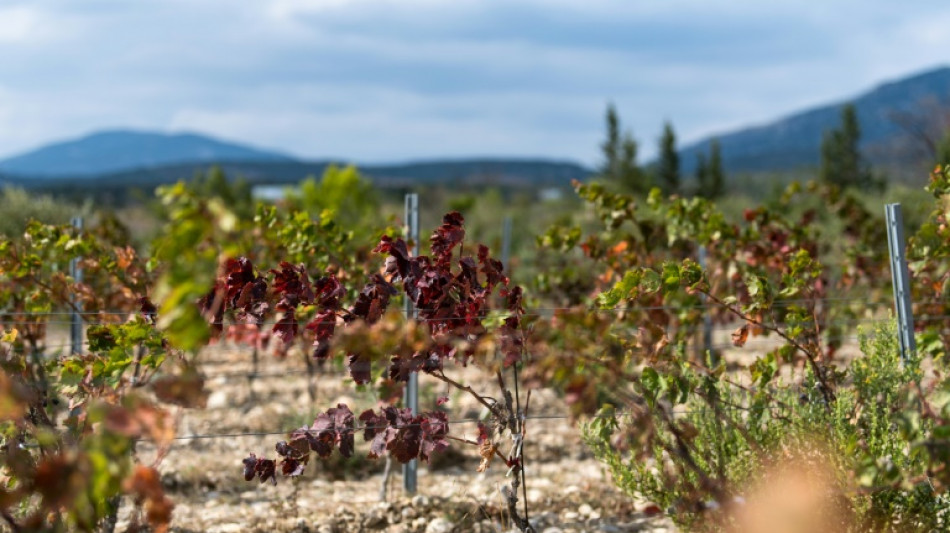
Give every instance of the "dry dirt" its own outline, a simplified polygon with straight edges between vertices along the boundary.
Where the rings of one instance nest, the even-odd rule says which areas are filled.
[[[506,532],[512,530],[499,488],[508,484],[505,465],[496,462],[486,473],[477,473],[478,456],[474,447],[454,442],[449,451],[429,465],[420,464],[417,495],[409,495],[403,490],[400,468],[394,465],[386,503],[379,499],[385,460],[366,460],[361,435],[357,436],[357,457],[347,460],[337,457],[309,464],[304,475],[295,480],[279,476],[277,486],[244,481],[242,459],[250,453],[275,458],[274,445],[283,435],[245,435],[289,430],[312,421],[314,412],[344,402],[357,413],[376,404],[368,391],[359,392],[335,372],[318,373],[314,380],[317,401],[311,401],[305,367],[300,358],[261,357],[258,377],[251,383],[244,374],[252,370],[249,350],[217,348],[204,353],[202,367],[210,394],[207,408],[182,410],[177,440],[159,465],[166,491],[175,503],[173,532],[307,531],[324,533],[372,531],[439,533],[458,532]],[[674,530],[667,520],[644,515],[645,502],[636,502],[615,490],[603,468],[588,452],[571,420],[557,417],[568,412],[564,403],[549,391],[532,391],[530,415],[551,415],[555,418],[529,421],[525,455],[530,518],[538,533],[568,531],[621,532]],[[478,418],[479,412],[467,396],[449,393],[450,420]],[[425,408],[446,393],[443,383],[430,383],[422,376],[420,405]],[[475,439],[474,423],[453,423],[451,435]],[[142,442],[137,457],[147,465],[155,459],[155,447]],[[117,531],[123,531],[130,520],[130,505],[124,504]],[[197,435],[231,435],[203,438]]]

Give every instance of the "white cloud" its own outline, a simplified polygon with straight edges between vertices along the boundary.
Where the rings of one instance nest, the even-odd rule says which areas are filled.
[[[129,126],[160,129],[193,129],[307,156],[336,156],[370,161],[473,154],[543,155],[596,161],[604,105],[612,99],[649,155],[664,120],[672,120],[681,140],[689,140],[735,127],[763,122],[805,107],[848,97],[883,79],[897,77],[947,61],[950,48],[950,7],[936,2],[916,4],[850,0],[831,3],[683,0],[636,2],[621,0],[348,0],[189,1],[40,0],[0,8],[0,157],[61,137],[71,137],[103,127]]]
[[[31,4],[13,4],[15,5],[0,6],[0,50],[9,45],[33,47],[43,44],[60,40],[69,36],[73,30],[64,18],[60,18],[46,10]]]
[[[23,5],[17,6],[0,7],[0,43],[13,44],[31,42],[43,28],[41,15],[37,9]]]
[[[592,107],[579,102],[565,103],[550,94],[515,93],[459,96],[422,96],[406,91],[353,87],[344,92],[325,86],[308,86],[289,91],[280,87],[254,96],[254,104],[240,110],[227,109],[215,110],[188,108],[177,111],[167,125],[168,130],[195,130],[209,132],[224,137],[244,139],[262,145],[281,148],[297,155],[324,158],[344,157],[368,163],[442,156],[487,155],[584,157],[587,145],[596,144],[600,104]],[[562,104],[560,113],[570,121],[591,119],[589,127],[566,132],[557,127],[544,127],[544,120],[550,120],[551,107]],[[289,102],[289,106],[274,106],[277,97]]]

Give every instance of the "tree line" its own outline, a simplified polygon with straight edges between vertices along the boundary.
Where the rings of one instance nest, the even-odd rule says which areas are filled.
[[[720,198],[726,191],[726,181],[719,139],[713,138],[708,145],[708,152],[698,152],[692,185],[685,186],[680,165],[680,156],[676,147],[676,137],[671,121],[666,122],[658,144],[658,155],[656,161],[644,167],[637,163],[638,144],[629,130],[622,131],[615,105],[609,103],[606,114],[606,139],[601,145],[604,161],[599,171],[604,179],[617,185],[622,192],[646,195],[653,187],[659,187],[664,194],[692,195],[710,199]],[[886,178],[873,172],[870,164],[860,151],[861,130],[855,105],[846,103],[841,110],[840,126],[824,133],[820,150],[820,161],[817,173],[820,182],[841,187],[865,190],[882,190],[886,184]],[[950,131],[935,150],[938,164],[950,164]]]
[[[604,158],[600,173],[607,181],[615,183],[625,192],[637,194],[646,194],[654,187],[658,187],[666,194],[681,194],[689,192],[697,196],[713,199],[720,197],[725,191],[725,180],[719,143],[715,138],[710,144],[708,157],[704,154],[700,154],[695,173],[695,185],[691,191],[686,191],[682,182],[679,155],[676,149],[676,138],[671,122],[666,122],[663,133],[659,141],[659,156],[656,163],[648,167],[642,167],[637,163],[638,145],[629,130],[621,132],[621,127],[615,106],[609,104],[606,116],[607,136],[601,147]]]

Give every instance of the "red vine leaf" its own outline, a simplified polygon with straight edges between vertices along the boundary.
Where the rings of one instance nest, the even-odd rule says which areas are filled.
[[[351,376],[358,385],[370,383],[372,377],[371,370],[371,361],[357,354],[349,354],[347,357],[347,366]]]
[[[272,331],[274,335],[278,338],[286,345],[291,344],[296,336],[298,331],[298,323],[296,319],[294,308],[290,308],[285,310],[280,320],[273,326]]]
[[[449,447],[449,441],[445,438],[449,431],[448,419],[446,413],[442,411],[432,411],[434,412],[423,413],[421,417],[422,438],[422,442],[419,455],[420,460],[428,462],[430,457],[434,453],[442,452]]]
[[[494,259],[489,256],[489,249],[483,245],[479,245],[478,250],[478,260],[481,266],[481,272],[485,275],[489,290],[499,284],[507,285],[509,281],[504,274],[504,267],[501,261]]]
[[[252,480],[256,475],[261,483],[265,483],[269,478],[273,484],[276,485],[276,461],[263,458],[258,458],[255,454],[251,453],[248,457],[243,460],[244,468],[244,476],[246,481]]]
[[[280,298],[276,308],[281,311],[295,307],[301,303],[310,305],[314,300],[314,292],[304,265],[293,265],[285,261],[280,263],[280,270],[273,270],[269,271],[274,275],[273,289]]]
[[[389,370],[389,378],[397,382],[407,382],[411,374],[417,372],[423,368],[424,358],[416,354],[411,357],[406,357],[395,355],[391,358]]]
[[[335,331],[337,317],[335,311],[331,309],[319,312],[310,323],[306,324],[306,329],[312,332],[315,338],[313,345],[315,348],[313,355],[315,358],[324,359],[329,356],[330,341]]]
[[[315,419],[312,428],[300,428],[292,434],[291,448],[284,447],[285,450],[296,449],[301,446],[304,439],[310,448],[322,458],[327,458],[331,455],[333,448],[337,447],[343,457],[351,457],[354,450],[354,416],[351,410],[344,404],[339,403],[337,407],[328,409],[326,413],[319,414]]]
[[[410,259],[407,244],[402,239],[398,238],[394,240],[386,234],[381,239],[380,243],[373,249],[373,253],[379,253],[390,254],[386,261],[386,266],[385,270],[386,274],[396,278],[404,278],[408,275],[410,267]]]
[[[504,366],[509,367],[518,362],[521,358],[524,351],[524,339],[521,331],[519,327],[520,320],[516,317],[509,317],[504,320],[504,324],[499,328],[500,340],[500,348],[501,352],[504,357]]]
[[[306,465],[309,461],[310,455],[310,450],[309,441],[301,431],[297,430],[293,434],[290,442],[284,441],[279,441],[275,447],[278,454],[283,458],[281,461],[281,471],[284,476],[289,476],[294,477],[302,474]]]
[[[336,276],[331,275],[320,278],[314,282],[314,288],[316,301],[321,308],[327,310],[336,310],[340,308],[341,298],[345,295],[345,291],[339,280]]]
[[[450,261],[453,249],[457,245],[464,239],[465,233],[463,226],[464,219],[460,213],[452,211],[444,216],[442,225],[434,231],[430,238],[432,254],[436,257],[437,262],[442,262],[446,263]]]
[[[350,320],[357,318],[362,319],[369,324],[377,322],[383,315],[388,307],[391,296],[396,294],[396,289],[379,274],[375,274],[360,292],[355,303],[349,310]]]

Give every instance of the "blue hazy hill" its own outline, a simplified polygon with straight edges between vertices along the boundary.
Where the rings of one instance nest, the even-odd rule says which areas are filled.
[[[909,172],[916,172],[916,165],[928,156],[914,129],[946,128],[934,114],[944,114],[950,119],[950,67],[943,67],[882,84],[853,98],[796,113],[767,124],[715,135],[680,149],[682,168],[687,172],[693,172],[699,151],[708,151],[710,140],[719,138],[725,170],[730,173],[777,172],[818,167],[820,160],[820,147],[824,133],[840,126],[841,108],[847,103],[854,103],[862,132],[861,150],[873,164],[892,169],[902,168]]]
[[[94,176],[132,169],[146,169],[185,163],[209,163],[223,161],[286,162],[294,159],[281,153],[254,148],[245,145],[223,141],[203,135],[188,133],[170,134],[128,130],[112,130],[94,133],[77,139],[54,143],[23,154],[0,161],[0,172],[14,175],[36,177]]]

